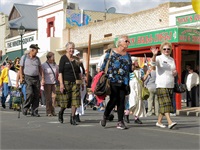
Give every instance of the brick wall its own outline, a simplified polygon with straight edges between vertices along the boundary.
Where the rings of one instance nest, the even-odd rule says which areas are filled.
[[[87,26],[79,27],[75,27],[70,29],[70,40],[74,42],[75,42],[77,47],[82,47],[87,46],[88,42],[88,38],[89,34],[92,34],[92,43],[95,43],[104,42],[108,40],[113,40],[117,35],[126,34],[136,33],[140,32],[147,31],[158,28],[167,27],[169,24],[169,19],[168,13],[169,3],[167,3],[163,5],[159,5],[158,7],[151,9],[134,13],[133,14],[117,18],[118,19],[113,19],[105,21],[94,23]],[[68,31],[67,32],[67,28],[64,32],[63,39],[64,41],[68,41],[67,35]],[[113,33],[111,37],[104,38],[104,35],[109,33]]]

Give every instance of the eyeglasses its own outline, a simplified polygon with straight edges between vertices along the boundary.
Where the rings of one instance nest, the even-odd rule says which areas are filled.
[[[130,41],[128,40],[126,40],[123,42],[130,43]]]
[[[170,52],[170,48],[163,48],[164,52],[165,50],[169,50]]]

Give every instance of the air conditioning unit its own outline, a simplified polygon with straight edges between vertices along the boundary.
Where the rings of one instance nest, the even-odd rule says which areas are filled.
[[[76,3],[68,3],[67,8],[67,9],[71,9],[76,10],[78,9],[78,4]]]

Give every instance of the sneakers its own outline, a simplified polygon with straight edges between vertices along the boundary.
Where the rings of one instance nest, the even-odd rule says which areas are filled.
[[[170,116],[176,116],[176,113],[170,113]]]
[[[176,125],[178,124],[176,122],[172,122],[171,125],[168,125],[168,128],[171,129]]]
[[[120,130],[129,129],[125,126],[124,121],[120,121],[119,123],[118,121],[117,128],[118,129],[122,129]]]
[[[157,121],[156,126],[162,128],[166,128],[166,126],[162,124],[159,124]]]
[[[142,123],[138,117],[136,120],[135,118],[135,123],[139,124],[143,124]]]

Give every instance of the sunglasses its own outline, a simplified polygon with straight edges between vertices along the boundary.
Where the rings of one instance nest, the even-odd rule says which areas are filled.
[[[164,52],[165,50],[169,50],[170,52],[170,48],[163,48]]]
[[[130,43],[130,41],[128,40],[126,40],[123,42]]]

